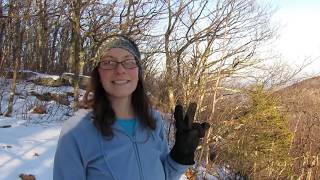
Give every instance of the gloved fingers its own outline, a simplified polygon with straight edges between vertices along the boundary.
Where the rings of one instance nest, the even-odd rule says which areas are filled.
[[[191,103],[190,103],[186,114],[184,119],[185,123],[186,124],[188,129],[191,129],[192,127],[192,125],[194,120],[195,112],[196,114],[197,104],[193,102]]]
[[[206,122],[202,123],[201,124],[201,131],[200,129],[201,132],[199,134],[200,138],[203,138],[205,135],[206,131],[210,128],[210,124]]]
[[[174,113],[174,117],[176,121],[175,120],[175,125],[177,129],[178,130],[182,130],[186,128],[186,124],[184,123],[183,116],[183,109],[182,105],[176,105]]]
[[[199,139],[200,138],[203,138],[205,135],[206,130],[211,126],[209,124],[205,122],[206,123],[200,123],[202,124],[198,123],[193,123],[192,125],[192,129],[193,129],[197,130],[198,134]]]
[[[210,128],[210,124],[206,122],[202,123],[201,124],[202,128],[206,130],[208,130]]]

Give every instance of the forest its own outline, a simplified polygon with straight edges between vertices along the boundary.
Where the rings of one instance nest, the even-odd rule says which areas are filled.
[[[320,79],[316,77],[297,83],[296,75],[304,68],[290,69],[282,63],[272,63],[276,56],[265,51],[265,46],[276,38],[278,27],[271,24],[271,18],[275,10],[271,5],[257,0],[156,0],[152,1],[136,0],[72,0],[68,1],[56,0],[0,0],[0,112],[3,117],[15,117],[15,99],[21,94],[17,84],[26,79],[25,71],[58,76],[58,87],[66,84],[61,77],[67,74],[71,75],[69,85],[73,87],[68,94],[72,99],[71,103],[63,104],[74,111],[79,110],[85,90],[89,91],[83,79],[89,76],[97,59],[96,54],[103,42],[116,35],[124,35],[136,40],[142,54],[143,76],[150,101],[154,107],[160,110],[169,123],[174,123],[171,114],[178,101],[186,106],[191,102],[197,102],[196,121],[201,122],[207,121],[211,126],[197,151],[196,166],[187,173],[189,179],[196,177],[199,167],[204,167],[206,172],[215,175],[218,167],[226,167],[230,172],[244,179],[316,179],[320,177],[320,166],[319,162],[320,148],[319,128],[320,130],[319,107]],[[30,109],[44,104],[42,103],[32,103]],[[46,101],[43,93],[36,101]],[[44,80],[43,84],[50,86],[50,80]],[[36,96],[35,92],[26,94]],[[35,83],[40,83],[38,78]]]

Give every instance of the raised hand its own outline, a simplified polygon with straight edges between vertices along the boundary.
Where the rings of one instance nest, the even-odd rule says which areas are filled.
[[[176,121],[175,123],[176,127],[176,139],[175,144],[170,153],[172,159],[181,164],[187,165],[191,165],[195,163],[194,160],[194,153],[199,143],[200,138],[204,137],[206,129],[210,128],[208,123],[193,123],[197,107],[196,103],[190,103],[185,117],[184,114],[183,108],[180,104],[175,107],[174,117]]]

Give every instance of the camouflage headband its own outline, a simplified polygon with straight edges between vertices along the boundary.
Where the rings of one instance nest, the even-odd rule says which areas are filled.
[[[97,65],[103,52],[109,49],[116,48],[121,48],[126,50],[132,54],[135,58],[137,62],[139,69],[139,75],[142,75],[141,59],[141,55],[139,50],[137,46],[133,41],[128,38],[124,36],[115,36],[105,41],[100,47],[97,52],[96,57],[96,61],[97,59],[96,65]]]
[[[134,42],[132,41],[127,38],[120,36],[118,37],[117,37],[108,42],[105,47],[106,49],[117,48],[121,48],[125,49],[130,52],[130,53],[134,55],[135,58],[139,61],[141,60],[140,53],[136,46],[132,43]]]

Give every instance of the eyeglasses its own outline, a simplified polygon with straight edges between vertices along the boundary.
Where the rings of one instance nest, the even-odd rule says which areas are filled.
[[[100,61],[98,65],[99,67],[100,68],[105,70],[109,70],[116,69],[117,65],[120,64],[126,69],[130,69],[137,68],[138,66],[138,65],[135,59],[128,59],[120,62],[112,60],[106,60]]]

